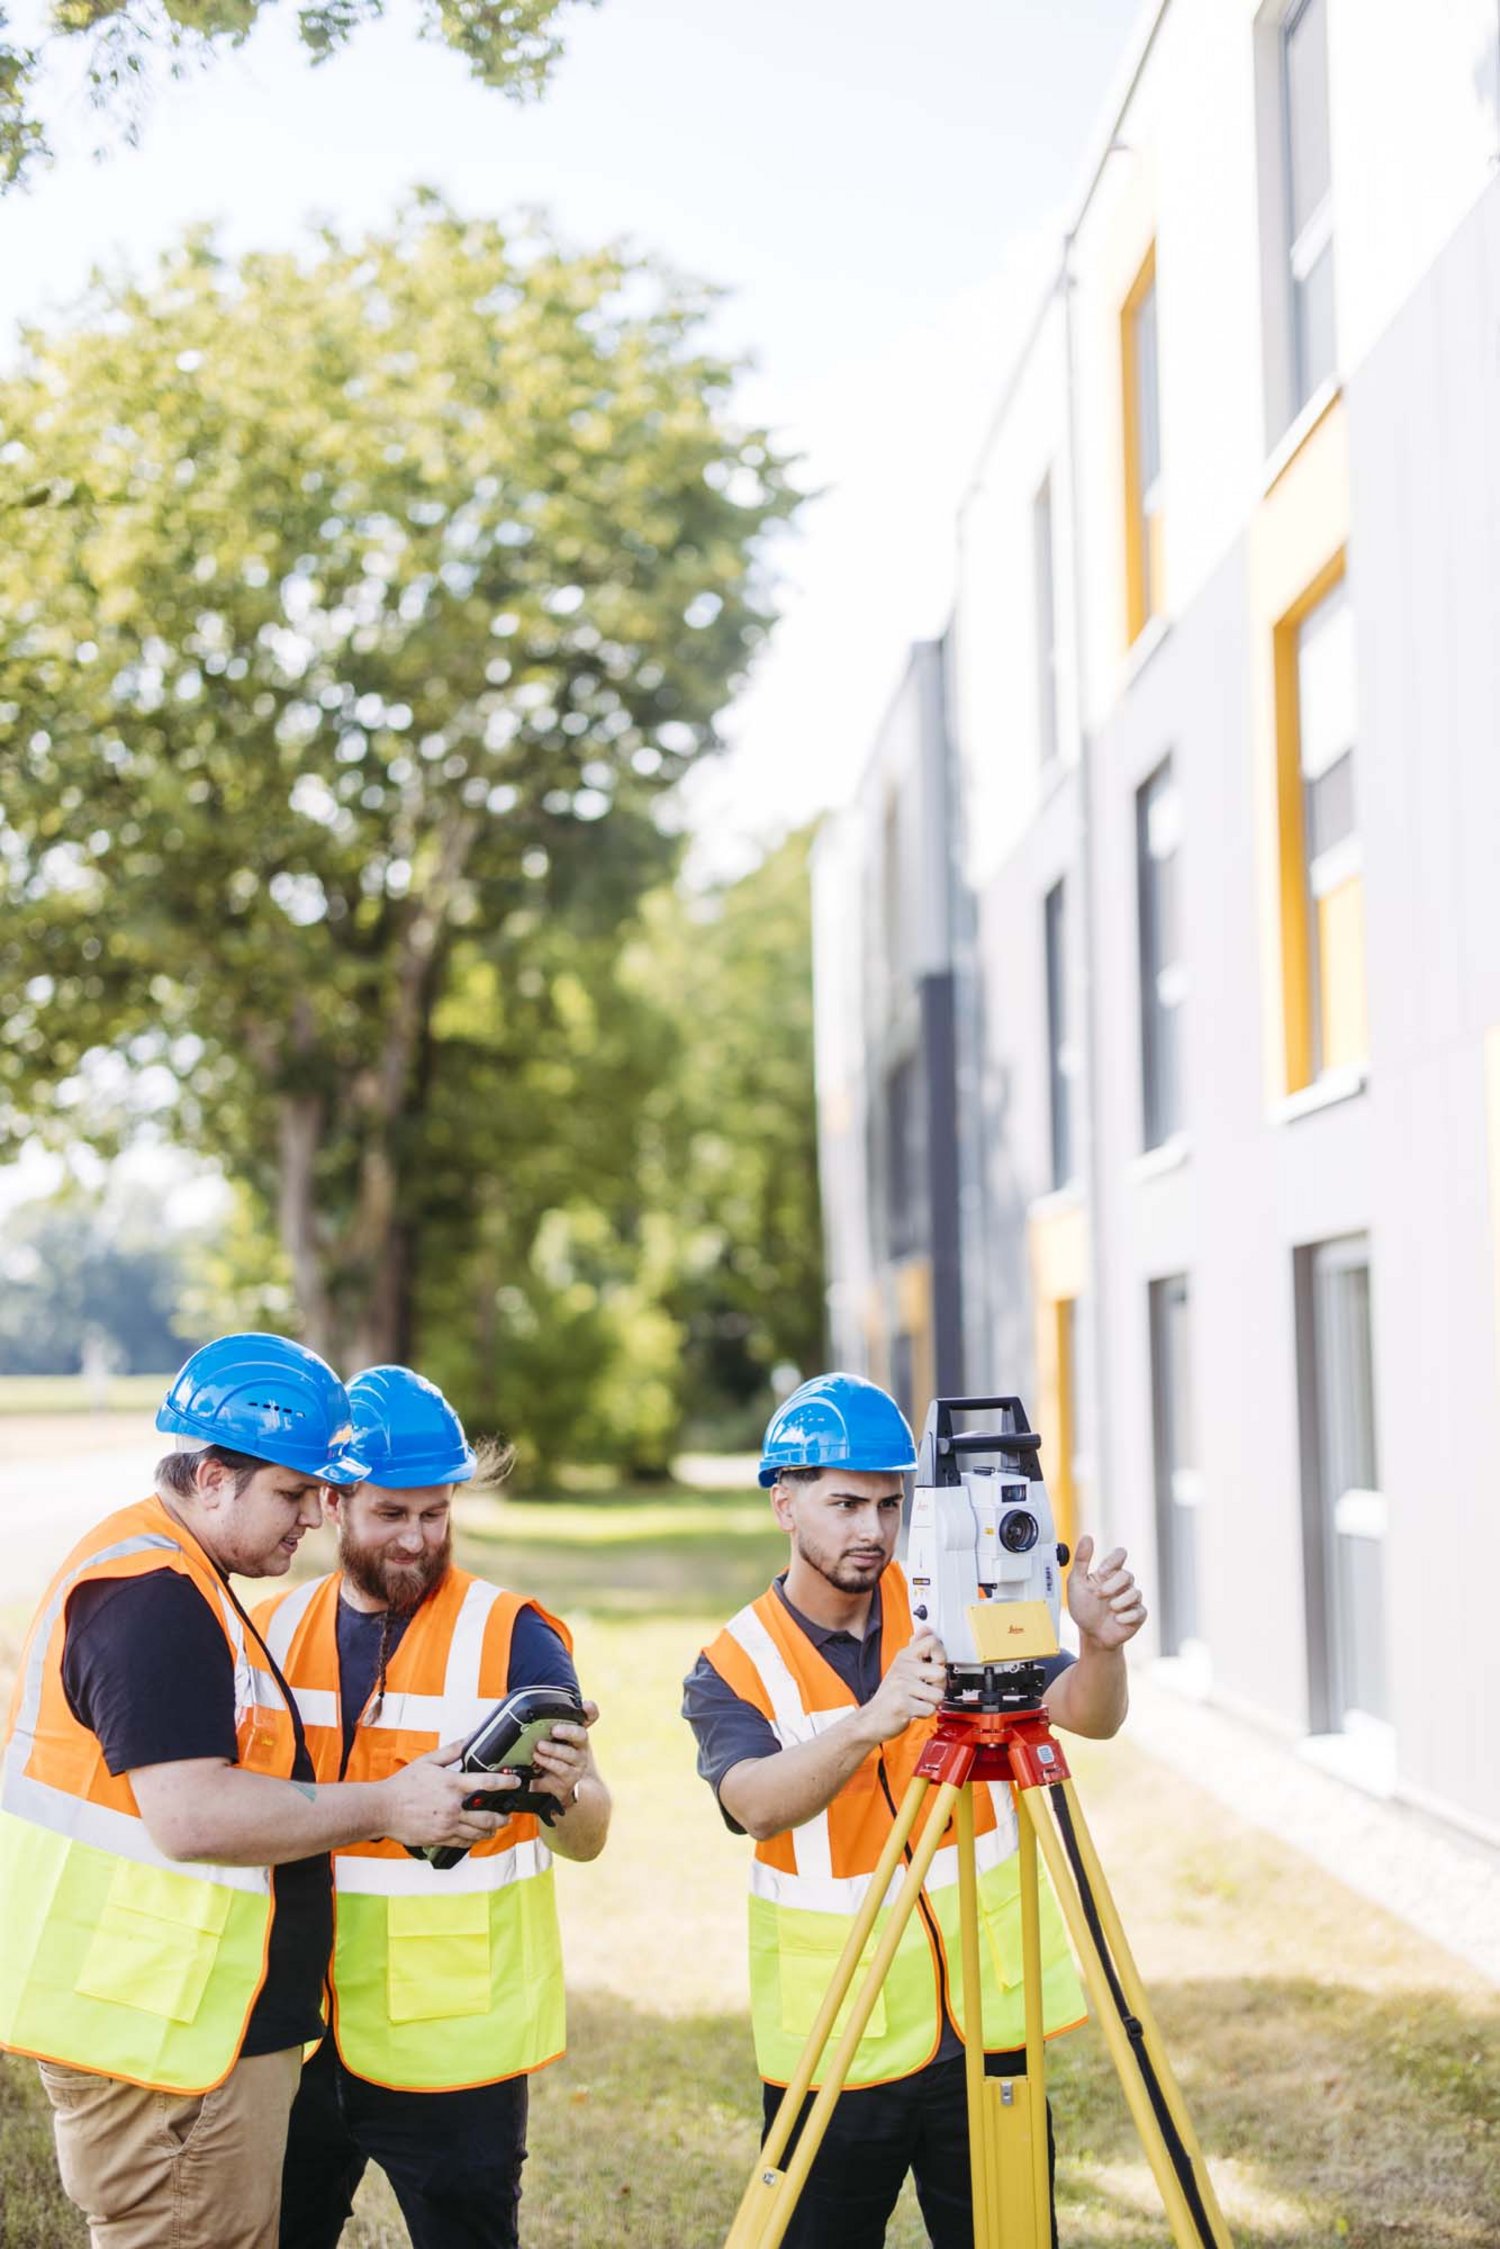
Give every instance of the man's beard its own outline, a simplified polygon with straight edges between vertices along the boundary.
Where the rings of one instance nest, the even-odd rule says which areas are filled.
[[[398,1614],[414,1610],[446,1573],[451,1563],[452,1545],[451,1528],[446,1534],[439,1550],[425,1552],[416,1562],[397,1562],[386,1547],[361,1546],[344,1526],[340,1526],[339,1561],[350,1581],[369,1598],[380,1601]]]
[[[864,1564],[856,1565],[852,1557],[838,1554],[830,1546],[822,1545],[799,1529],[794,1535],[798,1555],[834,1588],[845,1594],[857,1595],[871,1593],[885,1564],[883,1555],[878,1570]]]

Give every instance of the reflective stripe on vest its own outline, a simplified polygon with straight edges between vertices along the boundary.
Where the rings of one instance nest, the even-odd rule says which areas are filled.
[[[269,1870],[172,1861],[151,1840],[127,1777],[109,1774],[98,1739],[72,1715],[62,1682],[67,1600],[84,1581],[142,1575],[166,1567],[191,1579],[224,1629],[233,1665],[238,1761],[249,1769],[289,1778],[295,1754],[293,1718],[208,1556],[155,1498],[117,1513],[80,1540],[55,1577],[32,1623],[11,1704],[0,1788],[0,2041],[18,2050],[168,2092],[206,2092],[232,2068],[264,1973],[271,1915]]]
[[[335,1853],[334,2031],[341,2058],[359,2077],[397,2089],[441,2092],[535,2070],[561,2053],[565,2044],[562,1962],[549,1851],[539,1821],[522,1814],[444,1873],[386,1840],[350,1846]],[[368,1704],[357,1725],[345,1778],[383,1778],[416,1755],[469,1734],[507,1690],[513,1616],[530,1601],[452,1570],[411,1620],[390,1662],[384,1698]],[[321,1779],[337,1779],[343,1752],[337,1637],[339,1576],[297,1587],[255,1614],[299,1705]],[[541,1610],[569,1647],[567,1628]]]
[[[799,2055],[933,1723],[923,1720],[873,1752],[824,1811],[793,1830],[758,1843],[749,1873],[752,2005],[758,2062],[768,2082],[787,2083]],[[956,1835],[950,1829],[934,1857],[924,1889],[925,1910],[911,1916],[848,2075],[850,2085],[867,2085],[912,2073],[937,2051],[944,2007],[960,2030],[964,2020]],[[856,1699],[772,1590],[733,1618],[707,1654],[733,1689],[760,1710],[784,1748],[811,1740],[849,1716]],[[978,1784],[974,1793],[984,2043],[989,2050],[1007,2050],[1024,2042],[1015,1808],[1007,1784]],[[1049,2036],[1082,2019],[1085,2009],[1060,1915],[1043,1871],[1040,1882],[1044,2023]],[[910,1637],[912,1626],[904,1574],[893,1564],[882,1576],[881,1675]],[[865,1950],[871,1958],[904,1870],[897,1869]],[[847,2016],[848,2001],[833,2026],[836,2039]]]

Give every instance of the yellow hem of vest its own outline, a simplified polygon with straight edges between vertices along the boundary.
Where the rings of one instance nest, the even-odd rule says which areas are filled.
[[[376,2084],[382,2089],[423,2096],[440,2097],[447,2093],[478,2089],[487,2085],[507,2082],[536,2073],[564,2057],[567,2051],[565,2046],[521,2070],[440,2087],[399,2085],[383,2079],[373,2079],[352,2068],[344,2056],[335,2030],[324,2035],[331,2036],[339,2062],[348,2073],[366,2083]]]
[[[941,2039],[940,2035],[925,2061],[915,2070],[898,2072],[889,2076],[864,2080],[857,2085],[846,2085],[846,2091],[856,2092],[898,2082],[917,2074],[931,2065],[936,2056]],[[1063,2036],[1080,2027],[1090,2019],[1086,2013],[1071,2022],[1044,2032],[1044,2043]],[[782,2091],[786,2091],[789,2080],[762,2077],[761,2082]],[[1022,2051],[1020,2048],[986,2048],[986,2053],[1006,2051]],[[816,2092],[822,2081],[815,2077],[809,2090]]]
[[[228,2066],[219,2076],[205,2084],[190,2087],[164,2086],[157,2082],[98,2068],[68,2057],[6,2042],[0,2042],[0,2051],[88,2074],[95,2075],[120,2083],[178,2098],[201,2098],[225,2083],[241,2057],[237,2051]]]

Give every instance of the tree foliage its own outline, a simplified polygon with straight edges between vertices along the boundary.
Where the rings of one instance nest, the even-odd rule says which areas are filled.
[[[809,856],[811,829],[789,836],[749,874],[706,895],[676,894],[661,903],[650,973],[670,991],[680,1062],[658,1107],[663,1200],[675,1213],[681,1248],[667,1302],[684,1333],[684,1408],[690,1420],[720,1422],[737,1407],[764,1408],[770,1372],[780,1363],[811,1372],[820,1361],[823,1331],[823,1259],[814,1088]]]
[[[51,0],[42,37],[34,44],[18,44],[7,37],[8,13],[0,6],[0,194],[28,179],[50,156],[39,83],[48,57],[81,49],[89,97],[113,130],[131,140],[137,136],[155,79],[207,63],[246,40],[270,0]],[[561,51],[556,22],[567,6],[597,5],[597,0],[421,0],[421,36],[447,44],[463,56],[474,78],[521,101],[540,94]],[[325,61],[344,46],[360,26],[383,15],[386,0],[305,0],[296,16],[297,35],[313,63]]]
[[[424,1361],[483,1427],[503,1427],[530,1460],[596,1458],[654,1473],[666,1467],[683,1431],[742,1442],[768,1405],[770,1371],[781,1361],[811,1369],[822,1351],[822,1259],[813,1086],[808,834],[792,836],[746,877],[706,892],[665,887],[647,900],[625,939],[582,944],[565,928],[551,931],[551,959],[533,958],[529,979],[494,980],[476,964],[466,990],[450,998],[442,1035],[469,1040],[466,1102],[429,1117],[424,1265],[418,1282]],[[479,1178],[478,1196],[443,1199],[441,1182]]]
[[[359,1357],[403,1354],[424,1225],[463,1226],[483,1193],[471,1121],[512,1106],[526,1082],[527,1042],[556,1040],[556,944],[609,948],[637,898],[671,869],[660,796],[714,740],[714,718],[768,623],[754,560],[761,533],[794,503],[784,463],[731,413],[732,370],[703,347],[705,295],[617,251],[571,257],[541,233],[514,237],[421,198],[390,235],[230,265],[200,236],[169,258],[150,286],[101,287],[66,329],[27,335],[25,365],[0,390],[0,959],[0,1137],[106,1135],[99,1104],[122,1088],[173,1089],[176,1131],[274,1207],[309,1339]],[[526,1130],[554,1130],[546,1104],[527,1110]]]

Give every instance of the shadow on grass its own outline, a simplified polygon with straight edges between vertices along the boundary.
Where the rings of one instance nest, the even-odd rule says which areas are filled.
[[[1490,2249],[1500,2235],[1500,2005],[1426,1990],[1374,1996],[1341,1984],[1239,1980],[1168,1985],[1154,1995],[1166,2044],[1215,2174],[1237,2249]],[[570,1999],[570,2055],[535,2081],[523,2226],[526,2249],[709,2249],[722,2241],[755,2152],[759,2105],[747,2021],[729,2013],[670,2019],[590,1994]],[[1051,2089],[1058,2118],[1060,2231],[1064,2249],[1161,2249],[1167,2230],[1112,2071],[1096,2033],[1080,2033],[1052,2047]],[[55,2181],[48,2108],[30,2064],[0,2063],[0,2178],[3,2249],[60,2249],[87,2237]],[[387,2192],[376,2183],[345,2234],[346,2249],[381,2249],[405,2239]],[[908,2198],[891,2226],[889,2249],[916,2249],[925,2237]]]
[[[1152,1992],[1164,2044],[1215,2176],[1238,2249],[1494,2249],[1500,2234],[1500,2003],[1485,1992],[1466,2005],[1440,1989],[1374,1994],[1343,1984],[1297,1978],[1173,1983]],[[1055,2046],[1052,2086],[1058,2112],[1063,2209],[1078,2212],[1063,2228],[1063,2241],[1146,2249],[1165,2238],[1149,2180],[1143,2202],[1122,2174],[1141,2163],[1139,2146],[1100,2036],[1089,2032]]]

